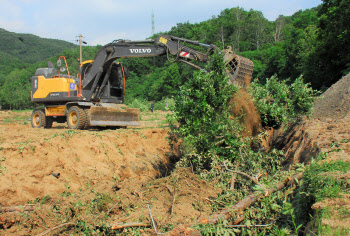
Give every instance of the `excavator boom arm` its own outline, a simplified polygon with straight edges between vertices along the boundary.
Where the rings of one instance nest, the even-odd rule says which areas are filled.
[[[119,40],[106,45],[96,54],[95,59],[88,71],[84,76],[82,84],[82,94],[85,99],[89,101],[92,97],[100,94],[100,92],[96,93],[96,89],[101,85],[103,86],[108,78],[112,64],[116,60],[120,58],[147,57],[152,57],[166,55],[170,54],[175,57],[174,61],[181,61],[198,69],[202,69],[200,67],[188,61],[191,60],[203,62],[208,62],[210,54],[219,49],[214,45],[210,45],[191,40],[190,40],[169,35],[160,35],[154,40],[133,41]],[[228,72],[230,75],[230,81],[233,83],[236,77],[244,81],[248,76],[250,80],[253,69],[253,63],[248,59],[240,57],[234,57],[233,51],[224,50],[226,61],[230,68]],[[206,53],[197,50],[185,45],[185,43],[208,48]],[[240,61],[244,61],[245,63],[240,63]]]

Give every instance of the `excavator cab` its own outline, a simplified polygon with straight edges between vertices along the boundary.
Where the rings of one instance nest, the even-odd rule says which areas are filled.
[[[124,69],[122,65],[118,62],[114,62],[107,68],[103,68],[101,75],[104,79],[98,82],[96,86],[97,88],[93,97],[98,98],[99,102],[120,104],[124,103],[125,97],[125,78]],[[84,61],[81,65],[81,77],[83,82],[85,78],[85,75],[89,73],[91,66],[94,61],[90,60],[88,61]]]

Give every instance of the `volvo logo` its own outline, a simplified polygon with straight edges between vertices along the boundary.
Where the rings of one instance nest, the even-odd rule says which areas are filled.
[[[131,53],[151,53],[151,49],[149,48],[147,49],[129,49]]]

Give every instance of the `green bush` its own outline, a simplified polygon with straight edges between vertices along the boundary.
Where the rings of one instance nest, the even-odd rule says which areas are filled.
[[[151,106],[149,102],[145,99],[141,98],[136,98],[128,97],[125,103],[128,107],[133,108],[139,108],[141,112],[145,112],[149,110],[150,110],[150,106]]]
[[[182,139],[181,148],[183,155],[178,165],[191,166],[200,173],[204,173],[203,170],[210,170],[208,177],[213,177],[221,175],[221,171],[216,168],[226,161],[227,165],[232,167],[234,162],[239,163],[241,170],[248,171],[252,171],[255,173],[266,171],[270,173],[275,171],[281,160],[281,156],[278,152],[268,156],[264,154],[255,152],[250,148],[250,138],[245,138],[240,135],[242,128],[237,119],[231,119],[228,110],[228,101],[237,90],[236,86],[228,84],[224,64],[221,57],[215,55],[207,68],[208,73],[201,71],[197,72],[184,86],[180,87],[180,94],[175,100],[174,112],[169,117],[169,122],[171,129],[171,140]]]
[[[304,83],[302,76],[296,79],[293,83],[289,85],[287,80],[281,81],[275,75],[269,79],[266,79],[266,83],[263,85],[259,83],[257,79],[251,85],[251,93],[253,94],[255,102],[261,117],[263,125],[265,126],[277,128],[282,124],[286,124],[290,119],[302,115],[310,115],[312,107],[317,95],[320,94],[317,91],[312,89],[309,85]]]
[[[174,98],[163,98],[162,100],[155,103],[154,105],[154,109],[157,110],[166,111],[171,110],[172,106],[173,108],[175,104],[175,102]],[[166,103],[168,103],[168,107],[166,107]]]

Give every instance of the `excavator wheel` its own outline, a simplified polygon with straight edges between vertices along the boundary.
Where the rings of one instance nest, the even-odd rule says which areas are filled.
[[[72,106],[69,110],[67,116],[67,123],[69,128],[72,129],[83,129],[85,124],[85,113],[83,109],[77,106]]]
[[[31,117],[31,126],[34,128],[38,128],[45,127],[46,123],[46,119],[44,110],[40,109],[37,109],[33,111]]]

